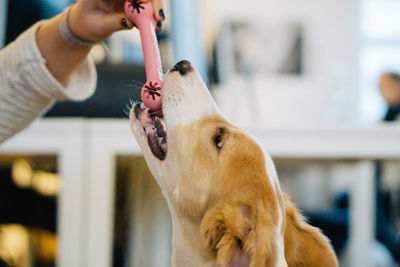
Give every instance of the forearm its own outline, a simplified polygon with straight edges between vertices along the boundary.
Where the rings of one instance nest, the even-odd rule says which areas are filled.
[[[48,22],[39,22],[33,26],[4,49],[0,51],[0,144],[8,138],[14,135],[26,127],[35,119],[47,111],[56,100],[83,100],[90,96],[94,91],[96,84],[96,73],[94,64],[90,58],[83,59],[70,74],[67,83],[63,85],[55,78],[46,66],[47,61],[40,52],[37,42],[38,27],[42,26]]]

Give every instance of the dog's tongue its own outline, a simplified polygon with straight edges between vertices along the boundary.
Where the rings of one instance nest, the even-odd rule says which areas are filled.
[[[159,118],[155,116],[152,116],[151,118],[154,125],[156,129],[157,136],[162,137],[166,137],[166,134],[164,130],[164,127]]]

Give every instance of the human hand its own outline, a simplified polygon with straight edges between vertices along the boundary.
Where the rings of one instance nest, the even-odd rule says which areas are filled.
[[[69,15],[69,26],[74,35],[83,40],[95,43],[105,40],[114,32],[121,30],[131,29],[135,25],[125,17],[124,6],[125,0],[79,0],[72,8]],[[151,0],[152,4],[153,4],[154,16],[159,23],[157,25],[157,31],[161,30],[161,23],[165,18],[164,12],[162,8],[161,0]],[[141,2],[147,2],[150,0],[138,0]]]

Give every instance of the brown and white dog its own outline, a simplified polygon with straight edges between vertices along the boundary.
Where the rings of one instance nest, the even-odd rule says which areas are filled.
[[[154,116],[141,104],[137,104],[131,109],[130,116],[132,130],[143,151],[147,163],[153,175],[157,181],[168,204],[173,222],[173,246],[172,265],[181,267],[202,266],[251,266],[255,267],[270,266],[322,266],[326,267],[338,266],[336,257],[328,240],[319,230],[307,224],[302,216],[286,194],[281,191],[273,163],[269,155],[265,153],[250,135],[233,125],[222,115],[197,72],[193,69],[188,61],[180,61],[164,76],[163,95],[163,110],[165,127],[158,117]]]

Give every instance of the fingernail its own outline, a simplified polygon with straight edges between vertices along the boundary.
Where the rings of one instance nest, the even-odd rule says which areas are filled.
[[[159,12],[159,16],[163,19],[165,19],[166,18],[165,13],[163,9],[160,9]]]
[[[127,23],[126,18],[122,18],[121,21],[121,25],[126,28],[130,28],[129,27]]]
[[[161,31],[162,28],[162,22],[158,21],[156,25]]]

